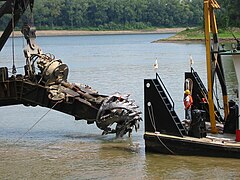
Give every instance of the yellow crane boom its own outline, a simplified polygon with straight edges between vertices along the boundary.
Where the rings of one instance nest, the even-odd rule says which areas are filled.
[[[204,0],[204,4],[205,32],[206,55],[207,70],[208,90],[209,113],[210,116],[211,130],[212,133],[217,133],[216,123],[214,111],[213,92],[214,73],[213,71],[215,68],[218,61],[218,53],[219,49],[218,42],[218,31],[214,9],[220,9],[220,7],[216,0]],[[226,89],[225,89],[223,94],[224,112],[224,118],[225,120],[229,112],[228,101],[228,97],[226,93]],[[212,34],[213,42],[212,47],[211,44],[211,36]]]

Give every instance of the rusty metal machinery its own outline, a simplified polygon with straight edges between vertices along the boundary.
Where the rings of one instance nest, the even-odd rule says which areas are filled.
[[[5,106],[21,104],[28,106],[39,106],[51,108],[58,111],[74,116],[76,120],[86,120],[88,124],[96,123],[97,127],[103,130],[103,134],[115,133],[117,137],[121,137],[127,133],[131,134],[132,131],[135,127],[135,130],[139,129],[139,121],[141,120],[139,108],[135,103],[134,100],[129,99],[129,95],[122,95],[119,93],[115,93],[109,96],[103,95],[100,94],[89,86],[82,84],[75,84],[67,81],[69,70],[68,66],[51,54],[44,54],[41,48],[37,45],[36,41],[35,28],[25,24],[22,29],[22,32],[27,42],[24,52],[26,60],[26,65],[24,66],[25,74],[14,74],[9,77],[7,67],[0,67],[0,106]],[[4,45],[7,33],[3,33],[2,44]],[[32,2],[26,0],[26,5]],[[23,2],[17,0],[14,2]],[[5,4],[8,2],[12,4],[7,0]]]

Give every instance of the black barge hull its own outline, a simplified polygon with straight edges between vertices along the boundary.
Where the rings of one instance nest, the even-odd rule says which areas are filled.
[[[146,151],[164,154],[180,155],[191,156],[206,156],[211,157],[234,158],[240,158],[240,145],[235,143],[231,143],[222,141],[216,141],[212,139],[204,138],[182,137],[173,136],[161,134],[149,133],[146,132],[144,135],[145,143],[145,147]]]

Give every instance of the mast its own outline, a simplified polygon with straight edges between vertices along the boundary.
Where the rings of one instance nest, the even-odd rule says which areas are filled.
[[[208,98],[209,112],[211,127],[211,132],[213,133],[217,133],[216,123],[214,110],[213,93],[213,83],[214,81],[213,70],[215,66],[215,62],[212,59],[212,57],[216,57],[213,59],[217,60],[218,53],[211,54],[211,31],[213,34],[213,38],[214,42],[213,47],[214,52],[218,52],[218,43],[217,32],[218,34],[215,15],[213,10],[215,9],[219,9],[220,7],[216,1],[214,0],[204,0],[204,5],[205,33],[206,54],[206,56],[207,74],[208,88]]]
[[[216,72],[220,83],[223,97],[224,113],[224,120],[226,120],[229,113],[229,108],[227,90],[222,63],[221,61],[221,57],[219,49],[218,36],[218,31],[215,14],[214,13],[214,9],[220,9],[220,7],[216,0],[204,0],[204,6],[205,28],[205,34],[207,61],[208,84],[209,94],[212,94],[213,91],[214,76]],[[210,113],[210,120],[211,122],[215,121],[212,114],[214,113],[211,103],[214,104],[212,95],[211,95],[209,99],[210,99],[209,109]],[[211,34],[212,32],[213,43],[211,48],[211,46]]]

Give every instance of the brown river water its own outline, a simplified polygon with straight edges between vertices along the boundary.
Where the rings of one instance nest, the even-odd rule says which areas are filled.
[[[18,106],[0,107],[0,179],[129,179],[240,179],[240,160],[232,159],[201,157],[194,157],[163,155],[145,152],[143,136],[144,130],[144,125],[142,121],[139,132],[133,132],[132,137],[125,136],[119,139],[112,135],[102,136],[100,130],[94,125],[89,125],[84,121],[75,121],[73,117],[51,110],[32,130],[22,137],[22,135],[49,109],[38,107],[25,107],[19,104]],[[152,66],[157,57],[159,66],[158,71],[176,103],[176,110],[180,118],[184,117],[182,104],[184,71],[189,70],[189,55],[193,55],[194,63],[193,67],[206,82],[205,59],[205,48],[203,44],[176,43],[149,43],[155,40],[167,37],[172,34],[153,34],[151,35],[122,35],[88,36],[46,37],[41,37],[36,40],[45,52],[50,52],[54,54],[69,66],[70,70],[69,81],[88,84],[103,94],[110,94],[117,91],[130,94],[143,112],[143,79],[155,76]],[[10,40],[0,54],[0,66],[6,66],[11,67],[11,44]],[[16,61],[18,68],[24,64],[24,58],[22,52],[23,42],[22,38],[17,38],[15,43],[16,49]],[[227,63],[230,82],[233,82],[232,72],[233,68],[231,64]],[[237,83],[230,83],[230,93]],[[17,69],[20,74],[22,69]]]

